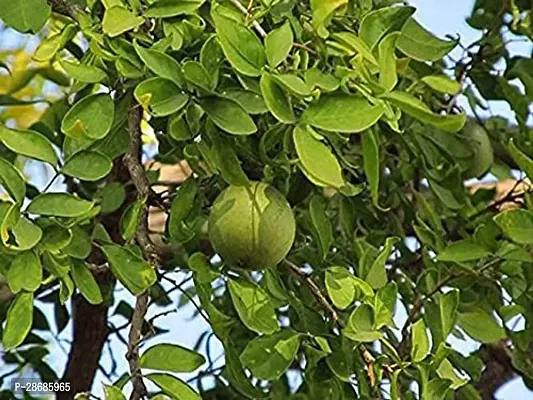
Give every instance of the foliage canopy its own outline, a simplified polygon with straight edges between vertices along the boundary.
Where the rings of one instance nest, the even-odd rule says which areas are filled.
[[[376,399],[490,399],[501,385],[518,374],[528,387],[533,387],[533,196],[533,131],[528,127],[533,97],[533,61],[510,54],[508,37],[532,42],[531,3],[526,0],[477,0],[467,23],[480,32],[480,40],[466,45],[457,38],[438,38],[417,22],[415,8],[394,0],[155,0],[0,0],[0,18],[9,28],[39,36],[40,44],[22,66],[11,58],[1,63],[0,126],[0,179],[5,195],[0,203],[0,272],[5,286],[0,308],[4,362],[15,367],[31,366],[44,381],[70,382],[70,392],[57,392],[58,399],[88,398],[105,343],[126,330],[129,371],[117,371],[114,384],[105,388],[107,400],[144,398],[148,391],[181,400],[214,399]],[[167,313],[177,289],[211,326],[193,351],[176,343],[150,344],[151,339],[172,328],[147,317],[147,309]],[[47,345],[41,331],[61,332],[72,319],[73,334],[68,363],[62,378],[46,363]],[[143,160],[143,141],[156,139],[158,165],[186,164],[191,171],[182,182],[166,182]],[[512,189],[496,199],[494,187],[469,190],[464,181],[490,174],[500,179],[522,174]],[[196,351],[214,335],[224,346],[225,365],[222,369]],[[478,114],[492,100],[506,101],[515,115],[516,125],[498,117],[482,118]],[[39,188],[23,173],[30,159],[55,173],[47,187]],[[479,342],[479,349],[466,356],[448,343],[450,335]],[[157,209],[168,215],[163,232],[152,232],[148,216]],[[123,288],[136,297],[134,307],[115,298]],[[110,309],[129,320],[123,327],[110,325]],[[54,83],[54,95],[43,98],[43,82]],[[197,377],[189,384],[174,373],[195,372]],[[447,55],[461,45],[464,57],[454,61]],[[46,318],[40,307],[52,304],[55,318]],[[253,259],[253,272],[237,261]],[[212,207],[222,191],[233,194]],[[473,112],[469,117],[458,104],[468,104]]]

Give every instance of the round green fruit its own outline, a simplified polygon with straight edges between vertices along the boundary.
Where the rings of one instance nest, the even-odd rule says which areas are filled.
[[[473,154],[472,159],[471,167],[466,173],[466,178],[477,178],[481,177],[488,172],[492,165],[494,160],[493,149],[489,137],[483,128],[476,124],[469,124],[465,126],[464,131],[466,137],[468,141]]]
[[[294,241],[295,233],[295,219],[290,206],[283,195],[269,185],[259,182],[253,182],[247,186],[231,186],[224,190],[215,201],[209,219],[209,238],[216,252],[231,266],[251,270],[259,270],[275,266],[288,254]]]

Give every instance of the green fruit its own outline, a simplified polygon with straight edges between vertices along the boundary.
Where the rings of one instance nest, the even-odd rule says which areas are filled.
[[[264,183],[258,182],[253,182],[247,186],[231,186],[223,191],[215,201],[209,219],[209,238],[215,250],[229,265],[250,270],[259,270],[274,266],[280,262],[288,253],[292,246],[295,235],[295,219],[290,206],[282,194],[272,187]]]
[[[471,167],[466,173],[466,178],[478,178],[484,175],[492,166],[494,159],[493,151],[490,139],[483,128],[476,124],[469,124],[464,128],[464,132],[473,153]]]

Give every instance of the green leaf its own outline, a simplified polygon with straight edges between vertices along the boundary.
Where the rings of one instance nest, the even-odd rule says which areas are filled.
[[[344,267],[337,266],[333,266],[328,268],[325,275],[325,284],[328,296],[336,307],[343,310],[350,306],[355,299],[356,289],[353,279],[353,275]]]
[[[265,50],[267,59],[270,66],[274,68],[285,61],[293,46],[294,38],[293,32],[289,21],[286,21],[282,26],[270,32],[265,39]]]
[[[231,185],[236,186],[247,186],[250,182],[247,176],[243,170],[237,155],[228,140],[223,137],[219,137],[214,141],[212,149],[215,162],[220,173],[223,179]]]
[[[522,244],[533,244],[533,212],[521,209],[517,209],[515,210],[508,210],[501,213],[494,217],[494,220],[498,226],[502,229],[505,235],[517,243]]]
[[[391,282],[380,288],[376,294],[374,300],[375,329],[378,329],[384,326],[395,327],[393,316],[396,305],[398,294],[398,289],[395,282]]]
[[[30,220],[23,216],[12,226],[9,226],[10,232],[2,232],[4,245],[8,248],[17,251],[22,251],[31,249],[36,246],[41,239],[43,234],[41,228]],[[18,212],[15,205],[11,212]],[[7,223],[7,216],[3,223]]]
[[[140,365],[142,368],[146,368],[165,371],[180,372],[191,372],[195,370],[205,363],[205,358],[198,353],[181,346],[173,344],[158,344],[146,350],[142,355],[140,359]]]
[[[33,320],[33,303],[34,297],[33,293],[21,292],[15,298],[8,309],[6,319],[6,324],[3,331],[2,340],[3,347],[5,351],[10,350],[20,345],[24,340],[28,334],[30,332]]]
[[[100,288],[93,275],[85,263],[79,260],[73,260],[70,273],[73,280],[76,286],[85,299],[91,304],[96,305],[102,303],[103,300]]]
[[[318,34],[321,38],[326,38],[329,34],[326,28],[330,23],[335,12],[342,9],[348,5],[348,0],[311,0],[312,18],[312,24],[314,28]]]
[[[0,19],[8,26],[22,33],[36,33],[40,31],[50,16],[51,9],[46,0],[18,0],[14,1],[10,0],[0,0]]]
[[[451,388],[451,381],[447,379],[434,378],[428,383],[426,395],[421,398],[424,400],[443,400],[447,398],[448,393]]]
[[[100,153],[93,151],[81,151],[73,156],[66,162],[61,171],[65,174],[86,181],[96,181],[108,175],[111,171],[113,165],[111,160],[106,156]]]
[[[255,377],[265,380],[275,380],[281,377],[288,369],[291,365],[297,353],[300,343],[300,335],[292,330],[285,329],[271,335],[266,335],[258,337],[248,343],[240,357],[243,366],[249,369]]]
[[[397,42],[397,47],[404,53],[415,60],[431,62],[440,60],[452,50],[456,47],[457,41],[442,40],[436,37],[431,33],[425,29],[414,19],[410,18],[403,27]]]
[[[207,92],[212,92],[215,88],[215,82],[211,78],[208,71],[200,62],[194,61],[188,61],[184,63],[182,68],[184,77],[186,80],[195,86]]]
[[[369,47],[361,38],[349,32],[339,32],[341,33],[336,33],[330,36],[332,39],[338,42],[346,49],[347,53],[351,56],[358,54],[365,60],[369,62],[372,66],[378,66],[378,62],[374,56],[371,49]]]
[[[211,96],[200,99],[199,103],[202,108],[215,124],[220,128],[229,133],[237,135],[248,135],[256,132],[257,128],[253,120],[238,103],[226,98],[214,96]]]
[[[102,249],[110,265],[112,271],[125,287],[136,296],[142,293],[155,283],[157,278],[154,268],[144,260],[130,250],[114,245],[103,245]]]
[[[452,383],[449,387],[454,390],[462,386],[469,381],[466,379],[461,379],[456,373],[452,364],[449,360],[445,358],[440,364],[437,370],[437,374],[442,378],[451,381]]]
[[[389,34],[380,42],[378,47],[379,59],[379,66],[380,70],[379,77],[379,84],[387,91],[391,91],[396,85],[398,80],[397,73],[397,69],[395,53],[396,42],[399,34],[394,32]]]
[[[348,326],[342,330],[343,335],[357,342],[372,342],[382,338],[383,334],[376,329],[375,328],[375,320],[373,308],[367,304],[360,304],[352,313],[349,318]]]
[[[125,199],[125,190],[122,184],[118,182],[112,182],[104,187],[100,193],[101,199],[101,205],[100,203],[102,213],[109,213],[117,210],[121,206]]]
[[[365,98],[343,94],[322,95],[318,101],[310,104],[303,114],[301,120],[306,123],[318,128],[328,131],[347,133],[354,133],[363,131],[376,123],[384,112],[384,107],[380,105],[372,106]]]
[[[236,349],[237,347],[231,338],[229,338],[224,343],[225,362],[226,362],[225,368],[228,378],[231,383],[232,387],[236,389],[241,396],[246,398],[253,399],[268,398],[268,394],[251,384],[251,383],[244,371],[243,367]]]
[[[169,80],[164,78],[156,77],[144,81],[137,85],[134,91],[134,96],[139,103],[155,117],[161,117],[170,115],[182,109],[189,102],[189,96],[180,89],[176,84]]]
[[[396,237],[386,238],[385,245],[381,251],[380,251],[368,270],[364,275],[364,281],[371,285],[373,289],[384,287],[387,283],[387,276],[385,267],[395,244],[399,242],[399,238]]]
[[[143,209],[145,201],[138,199],[131,204],[127,207],[122,216],[120,220],[120,232],[122,237],[127,241],[133,239],[138,229],[140,220],[142,216],[141,213]]]
[[[198,252],[196,252],[189,257],[188,262],[189,269],[194,272],[195,281],[204,284],[210,284],[214,280],[220,276],[219,274],[211,265],[205,254]]]
[[[106,400],[126,400],[126,398],[119,387],[113,386],[104,385],[104,389],[106,397]]]
[[[194,14],[197,9],[204,3],[204,0],[157,0],[148,6],[144,14],[148,18],[165,18],[172,17],[185,14]]]
[[[258,333],[271,334],[278,331],[279,327],[274,307],[267,293],[260,287],[253,283],[244,281],[230,280],[228,282],[229,290],[233,303],[240,318],[246,327]]]
[[[107,76],[106,72],[99,68],[98,67],[81,63],[77,63],[69,62],[59,58],[59,62],[61,66],[69,76],[81,82],[88,83],[97,83],[103,81]]]
[[[266,71],[261,74],[260,84],[261,92],[268,109],[281,123],[292,124],[296,122],[296,120],[290,100],[288,96],[281,87],[274,79],[272,75],[268,74]]]
[[[378,9],[366,14],[361,22],[359,30],[359,35],[368,45],[372,49],[388,34],[394,32],[399,31],[408,19],[416,10],[414,7],[387,7]]]
[[[307,177],[315,184],[319,186],[339,188],[344,185],[341,168],[337,159],[327,146],[315,137],[313,131],[302,126],[296,126],[293,132],[293,137],[294,143],[301,165],[302,170]]]
[[[167,131],[170,136],[174,139],[178,141],[185,141],[191,139],[192,133],[189,127],[186,122],[183,114],[179,113],[169,118]]]
[[[266,63],[266,58],[264,49],[258,37],[246,26],[215,11],[214,8],[213,15],[217,36],[220,44],[226,57],[235,70],[247,76],[259,76]]]
[[[317,237],[321,258],[324,259],[329,251],[330,246],[333,242],[333,230],[331,222],[326,213],[323,201],[319,196],[314,196],[309,203],[309,214],[311,222]]]
[[[434,75],[426,76],[420,80],[434,90],[441,93],[448,94],[455,94],[459,93],[461,89],[461,85],[460,83],[445,76]]]
[[[430,349],[430,345],[426,326],[423,319],[420,319],[412,325],[411,330],[411,357],[413,362],[418,362],[423,361],[425,357],[429,354]]]
[[[57,253],[69,244],[71,240],[72,236],[70,230],[56,225],[50,225],[43,228],[43,235],[42,239],[39,244],[39,247],[44,250],[53,253]]]
[[[373,204],[377,207],[379,207],[379,184],[381,172],[378,141],[374,133],[370,129],[369,131],[364,132],[361,139],[362,145],[364,169],[367,180],[369,183]]]
[[[484,247],[480,245],[471,240],[466,239],[451,244],[439,252],[437,259],[441,261],[446,261],[463,262],[477,260],[488,256],[492,253]]]
[[[425,310],[424,317],[432,333],[433,343],[433,349],[437,348],[439,344],[444,342],[453,328],[457,318],[457,310],[459,302],[459,295],[458,291],[454,290],[435,297],[433,302],[425,302]]]
[[[482,343],[493,343],[505,338],[507,336],[504,328],[503,328],[497,323],[492,315],[480,308],[476,308],[476,309],[465,312],[458,313],[458,322],[460,327],[471,337],[475,340]]]
[[[187,179],[180,187],[172,204],[169,216],[168,225],[168,231],[171,238],[177,241],[181,240],[183,236],[182,232],[185,229],[183,225],[185,219],[192,209],[197,192],[197,185],[195,179]]]
[[[530,180],[533,180],[533,160],[525,154],[516,146],[513,138],[511,138],[509,142],[509,153],[518,166],[526,175]]]
[[[337,77],[332,74],[323,72],[315,67],[316,68],[307,69],[304,74],[306,83],[310,90],[312,90],[316,88],[320,88],[322,92],[330,92],[334,91],[338,89],[340,85],[340,81]]]
[[[299,77],[293,74],[275,74],[270,76],[285,90],[289,92],[294,95],[305,97],[311,94],[309,89],[305,82]]]
[[[188,385],[180,379],[168,374],[155,373],[146,375],[145,377],[160,387],[165,394],[173,398],[181,400],[201,400],[201,397]]]
[[[93,207],[95,203],[81,199],[70,194],[64,193],[42,193],[33,199],[27,210],[30,213],[39,215],[65,217],[78,217],[88,213]]]
[[[184,84],[184,80],[180,64],[172,57],[162,52],[152,49],[147,49],[141,46],[136,42],[134,42],[133,46],[140,59],[153,73],[162,78],[170,80],[180,87]]]
[[[61,125],[62,132],[69,137],[81,139],[102,139],[110,132],[114,117],[114,102],[108,94],[95,94],[86,97],[77,102],[67,113],[63,119]]]
[[[24,200],[26,192],[26,188],[23,175],[21,173],[15,166],[4,159],[0,157],[0,183],[15,202],[20,203]]]
[[[412,95],[405,92],[394,91],[392,92],[383,94],[380,98],[387,100],[398,107],[407,114],[427,124],[447,132],[457,132],[463,127],[466,121],[466,114],[463,113],[454,115],[444,115],[433,113],[427,105]]]
[[[22,290],[29,292],[33,292],[40,287],[43,275],[41,262],[36,253],[32,251],[24,251],[24,252],[17,254],[10,265],[6,278],[12,292],[16,294]]]
[[[21,131],[10,129],[0,124],[0,141],[10,150],[16,153],[30,158],[49,163],[53,166],[57,166],[57,157],[52,145],[48,139],[39,133],[29,130]]]
[[[265,113],[269,111],[264,100],[262,96],[258,94],[251,91],[238,89],[232,89],[224,91],[223,96],[232,100],[236,102],[249,114],[261,114]]]
[[[111,37],[114,37],[138,27],[139,26],[144,23],[144,18],[137,16],[124,7],[120,6],[113,6],[105,11],[104,17],[102,23],[103,33]]]
[[[36,49],[32,57],[35,61],[40,62],[44,62],[49,61],[61,50],[62,46],[62,39],[61,34],[58,33],[50,36],[42,41]],[[34,74],[38,72],[37,70],[33,70]]]

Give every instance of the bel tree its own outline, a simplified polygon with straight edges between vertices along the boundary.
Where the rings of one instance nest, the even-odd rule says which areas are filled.
[[[532,41],[530,1],[477,0],[468,23],[479,32],[479,40],[471,44],[436,37],[417,22],[415,8],[394,0],[108,0],[0,0],[0,18],[7,27],[39,37],[40,43],[22,74],[10,76],[11,61],[0,64],[10,85],[0,97],[0,181],[6,194],[0,204],[0,271],[6,285],[1,305],[3,362],[14,369],[2,379],[14,378],[20,369],[29,365],[45,382],[69,382],[70,391],[58,391],[57,399],[88,399],[105,344],[115,336],[127,342],[128,371],[116,371],[114,384],[105,387],[106,399],[174,398],[179,400],[210,399],[491,399],[499,387],[517,375],[533,388],[533,199],[528,179],[533,178],[533,134],[527,124],[533,93],[532,58],[510,56],[507,40]],[[177,326],[162,326],[146,317],[148,309],[167,309],[176,290],[183,292],[224,347],[224,368],[215,368],[212,360],[176,343],[152,344],[150,339]],[[193,172],[180,184],[160,182],[157,173],[141,163],[143,132],[154,131],[159,146],[155,159],[162,164],[186,163]],[[10,110],[31,106],[40,96],[24,91],[33,82],[54,81],[62,97],[48,104],[35,123],[18,130]],[[46,363],[47,343],[40,335],[44,331],[61,332],[71,320],[73,335],[64,371],[55,371]],[[49,165],[65,191],[39,190],[22,174],[26,159]],[[493,187],[469,190],[464,181],[491,173],[503,180],[514,170],[523,176],[510,191],[496,199]],[[476,112],[493,99],[507,102],[516,116],[517,126],[501,118],[481,119]],[[479,349],[467,355],[448,345],[448,336],[479,342]],[[157,209],[169,215],[162,234],[149,230],[148,214]],[[134,307],[115,300],[115,292],[125,289],[137,298]],[[111,310],[127,318],[128,323],[118,327],[109,324]],[[465,98],[475,113],[469,119],[456,102]],[[451,61],[447,54],[462,45],[464,57]],[[197,372],[190,385],[175,374]],[[47,318],[40,309],[47,303],[55,312]],[[176,270],[186,274],[184,281],[174,281]],[[163,192],[152,190],[155,184],[168,186]]]

